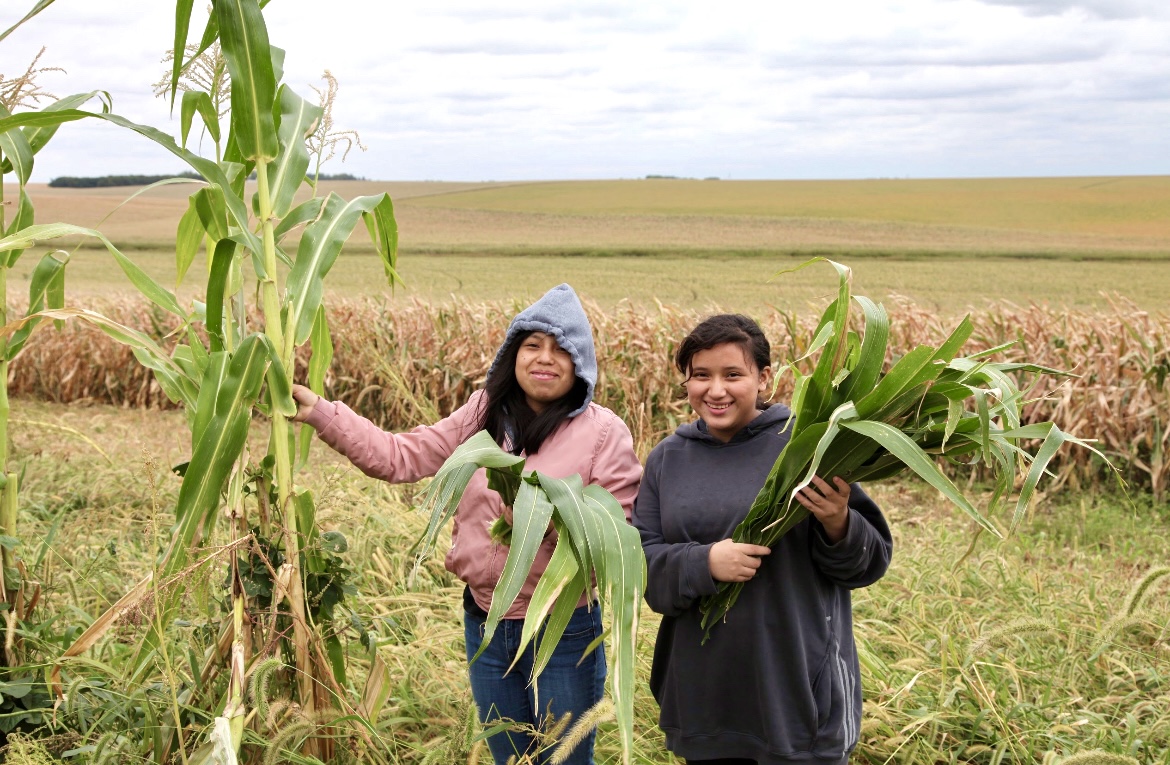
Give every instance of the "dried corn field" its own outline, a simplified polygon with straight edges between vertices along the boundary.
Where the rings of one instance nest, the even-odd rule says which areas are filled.
[[[1071,376],[1041,380],[1026,411],[1031,421],[1051,420],[1080,437],[1094,438],[1130,483],[1164,497],[1170,472],[1166,456],[1170,440],[1170,317],[1152,314],[1119,300],[1106,310],[1084,311],[1004,304],[971,315],[976,329],[968,353],[1015,341],[1003,355],[1071,372]],[[388,429],[404,429],[449,413],[480,385],[509,318],[522,306],[507,302],[410,303],[391,307],[372,301],[335,302],[330,313],[336,351],[328,386],[332,394]],[[597,341],[600,372],[597,399],[627,420],[642,454],[689,415],[670,362],[675,344],[699,317],[696,312],[662,307],[650,311],[623,306],[608,311],[589,305]],[[171,406],[147,370],[124,348],[89,326],[71,325],[60,331],[45,330],[12,368],[10,384],[13,394],[50,401],[108,403],[126,407],[161,408]],[[891,353],[899,355],[919,344],[942,339],[953,323],[904,300],[891,304]],[[803,355],[812,335],[815,314],[775,311],[759,317],[774,345],[777,362]],[[1086,450],[1065,450],[1052,466],[1059,478],[1053,485],[1085,486],[1108,478],[1106,467]],[[114,320],[148,332],[163,342],[172,328],[165,318],[140,302],[120,301],[93,305]],[[787,399],[792,378],[781,375],[776,399]]]

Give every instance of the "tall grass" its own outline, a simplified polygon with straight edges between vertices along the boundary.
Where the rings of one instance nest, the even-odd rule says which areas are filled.
[[[1076,377],[1044,380],[1031,394],[1035,400],[1024,408],[1026,422],[1050,420],[1079,437],[1100,439],[1099,447],[1120,467],[1127,480],[1164,498],[1170,479],[1170,316],[1151,314],[1119,299],[1106,310],[1090,311],[1002,303],[971,315],[974,331],[966,353],[1013,341],[1017,345],[1001,354],[1004,360],[1023,360],[1072,372]],[[327,390],[386,428],[401,429],[447,414],[461,404],[482,381],[510,316],[522,307],[508,302],[399,303],[389,306],[371,300],[333,303],[329,312],[336,350]],[[662,307],[649,311],[622,306],[606,311],[587,305],[597,338],[600,373],[596,399],[625,418],[642,453],[690,416],[670,362],[675,344],[701,316],[698,312]],[[10,390],[17,395],[59,402],[83,401],[149,408],[170,406],[150,374],[129,353],[86,326],[70,326],[59,334],[45,333],[13,366]],[[917,344],[939,341],[949,331],[948,321],[906,300],[887,305],[891,316],[890,358],[895,358]],[[810,341],[815,317],[811,312],[775,311],[759,317],[772,342],[777,361],[802,356]],[[1107,474],[1101,463],[1085,450],[1062,450],[1052,466],[1058,478],[1050,487],[1088,487]],[[139,302],[119,301],[98,306],[109,317],[164,340],[171,328],[165,315]],[[791,392],[791,376],[780,375],[776,398],[785,401]]]
[[[1033,762],[1053,765],[1074,754],[1097,750],[1147,763],[1170,763],[1170,605],[1164,540],[1170,532],[1170,513],[1146,498],[1135,509],[1107,496],[1045,500],[1016,537],[997,545],[985,534],[969,557],[956,566],[972,541],[968,525],[928,490],[892,482],[871,487],[895,534],[895,556],[887,577],[856,595],[855,618],[866,703],[861,742],[852,760],[863,765]],[[419,488],[376,483],[326,452],[312,467],[321,528],[342,530],[354,542],[344,556],[360,592],[344,632],[354,688],[360,688],[368,655],[357,640],[362,631],[374,637],[392,687],[376,728],[378,751],[360,755],[339,747],[336,761],[409,765],[490,762],[473,718],[463,650],[460,584],[432,557],[408,589],[412,544],[427,522],[416,511]],[[28,401],[13,429],[14,460],[26,469],[27,538],[45,546],[43,619],[52,623],[45,636],[82,628],[150,568],[171,523],[162,508],[172,507],[179,480],[164,469],[184,455],[182,413],[57,406]],[[156,668],[131,687],[122,677],[148,624],[130,617],[104,639],[78,668],[68,704],[58,711],[57,725],[34,733],[56,752],[94,747],[69,761],[142,762],[137,743],[165,722],[171,684],[197,688],[183,658],[169,674]],[[208,572],[189,574],[184,622],[169,631],[173,655],[184,657],[210,646],[226,582]],[[676,762],[664,750],[647,681],[657,617],[645,609],[637,665],[634,761],[654,765]],[[598,739],[598,763],[618,762],[620,746],[613,724],[605,724]],[[62,428],[91,435],[107,457]],[[210,721],[192,716],[187,723],[196,730]],[[212,544],[229,541],[228,531],[220,528]],[[195,691],[214,694],[221,684]]]

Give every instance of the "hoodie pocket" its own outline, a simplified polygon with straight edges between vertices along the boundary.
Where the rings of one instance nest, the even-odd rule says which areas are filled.
[[[851,696],[855,680],[846,660],[841,654],[839,643],[835,637],[831,642],[813,685],[813,695],[817,710],[817,730],[812,749],[815,756],[828,758],[843,756],[846,749],[855,740],[857,728]]]

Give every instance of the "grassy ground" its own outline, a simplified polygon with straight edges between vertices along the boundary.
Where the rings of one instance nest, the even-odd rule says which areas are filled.
[[[1165,542],[1170,526],[1167,508],[1107,495],[1046,496],[1018,536],[1003,543],[981,538],[965,558],[972,541],[970,526],[915,483],[894,483],[869,487],[890,518],[896,545],[893,567],[881,582],[855,594],[856,631],[861,651],[866,709],[856,763],[1055,762],[1071,753],[1101,749],[1145,763],[1170,763],[1170,577],[1159,578],[1126,612],[1126,596],[1148,574],[1167,564]],[[39,624],[24,637],[55,650],[143,575],[169,534],[169,511],[178,482],[166,469],[187,456],[183,414],[48,405],[17,400],[12,431],[16,466],[24,470],[20,550],[30,560],[43,551],[45,564],[34,573],[45,585]],[[390,699],[376,726],[385,763],[485,762],[486,754],[467,726],[469,703],[459,617],[459,585],[433,560],[413,588],[405,586],[409,547],[422,528],[422,519],[410,510],[418,489],[388,486],[365,478],[318,444],[312,468],[299,481],[314,492],[324,525],[341,531],[351,540],[346,559],[360,595],[348,601],[364,628],[373,630],[394,681]],[[78,684],[60,722],[75,747],[117,730],[128,735],[114,762],[138,762],[132,745],[143,732],[142,705],[166,704],[168,682],[189,683],[191,671],[185,657],[167,672],[154,671],[128,696],[116,696],[103,689],[126,687],[126,658],[143,631],[128,622],[72,670]],[[176,646],[200,647],[203,622],[218,619],[222,569],[191,573],[183,622],[172,630]],[[645,686],[656,617],[647,610],[642,633],[636,762],[671,764],[655,725],[656,707]],[[346,632],[351,672],[360,678],[365,665],[355,630]],[[88,731],[75,725],[77,709],[105,709],[102,726]],[[616,737],[608,726],[599,736],[599,763],[615,763]]]

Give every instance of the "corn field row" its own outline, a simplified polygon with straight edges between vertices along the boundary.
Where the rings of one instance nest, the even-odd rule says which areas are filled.
[[[1095,438],[1129,484],[1163,498],[1170,474],[1167,452],[1170,445],[1170,317],[1150,314],[1120,300],[1105,310],[1086,311],[1002,303],[971,314],[975,329],[966,354],[1014,341],[1001,358],[1020,359],[1072,373],[1067,377],[1045,377],[1031,392],[1033,400],[1025,409],[1027,421],[1051,420],[1078,437]],[[329,316],[336,352],[327,385],[329,393],[388,429],[405,429],[450,413],[481,384],[510,317],[520,306],[499,302],[429,304],[420,301],[384,303],[367,300],[332,303]],[[587,304],[596,336],[600,371],[596,399],[626,419],[641,454],[690,416],[671,362],[675,344],[701,316],[695,312],[660,306],[655,311],[624,306],[608,311]],[[12,365],[9,390],[15,395],[62,403],[85,402],[144,408],[172,407],[151,375],[127,349],[80,322],[56,332],[48,330]],[[938,342],[954,324],[906,300],[888,306],[891,318],[890,354],[893,358],[922,343]],[[776,363],[803,356],[812,337],[816,315],[814,311],[777,310],[758,318],[771,339]],[[1059,477],[1053,486],[1084,487],[1111,478],[1103,463],[1087,450],[1062,450],[1051,467]],[[124,300],[93,306],[111,318],[165,341],[173,328],[168,317],[143,302]],[[791,392],[791,376],[781,375],[775,398],[785,401]]]

